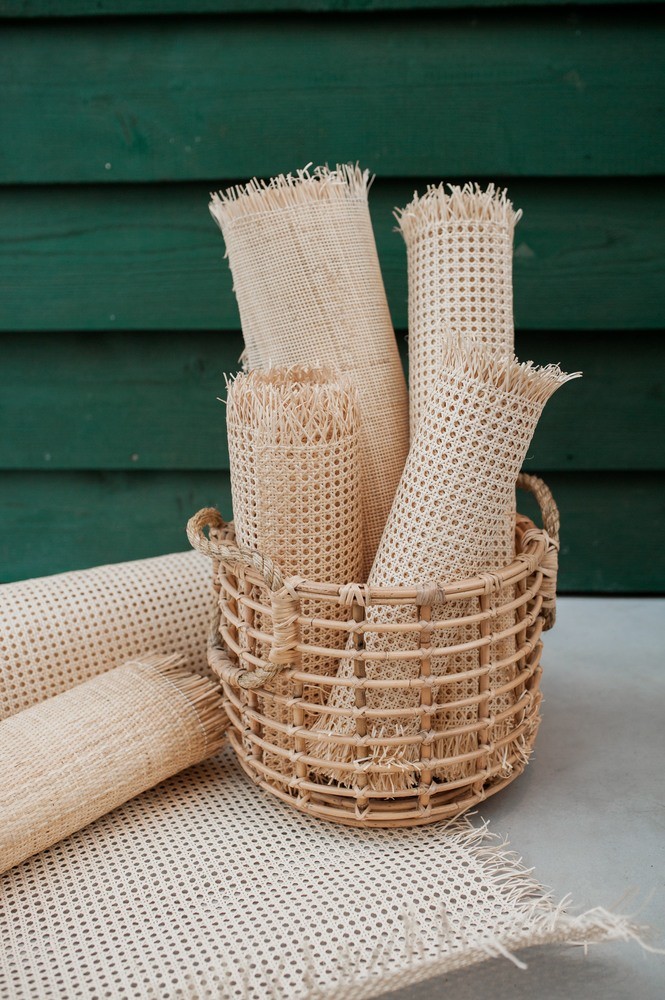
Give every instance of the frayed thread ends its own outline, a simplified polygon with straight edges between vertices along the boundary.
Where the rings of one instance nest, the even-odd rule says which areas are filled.
[[[476,345],[465,344],[460,337],[453,337],[443,349],[440,360],[441,377],[446,379],[451,375],[480,382],[501,392],[522,397],[536,404],[544,405],[557,389],[567,382],[582,377],[582,372],[565,373],[557,363],[539,366],[532,361],[521,362],[514,356],[494,356],[488,353],[482,344]]]
[[[362,169],[357,163],[337,164],[333,169],[326,165],[317,166],[312,170],[310,164],[294,173],[281,174],[267,180],[255,178],[245,184],[233,186],[225,190],[211,193],[209,207],[212,217],[223,232],[226,225],[240,218],[262,213],[286,210],[308,204],[341,201],[356,201],[367,202],[368,192],[374,178],[368,169]]]
[[[435,185],[429,185],[422,197],[415,191],[412,201],[403,208],[396,208],[393,213],[407,245],[433,226],[450,225],[462,223],[489,223],[502,226],[511,231],[522,217],[522,210],[515,210],[505,190],[491,184],[484,190],[476,183],[469,182],[462,186],[442,183]]]
[[[357,435],[360,422],[358,407],[357,390],[348,377],[334,373],[331,369],[302,366],[293,366],[286,368],[271,368],[264,372],[252,370],[226,378],[227,398],[227,423],[249,433],[256,433],[272,443],[297,447],[331,443],[339,439]]]
[[[184,657],[178,653],[166,656],[159,654],[148,654],[125,664],[125,668],[133,669],[141,673],[153,672],[170,685],[185,700],[197,719],[202,742],[199,760],[216,754],[223,746],[229,721],[224,707],[220,688],[215,682],[208,678],[193,673],[184,667]]]

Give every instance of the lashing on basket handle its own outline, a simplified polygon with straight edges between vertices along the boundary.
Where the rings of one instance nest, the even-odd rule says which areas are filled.
[[[532,494],[539,506],[543,523],[543,528],[549,542],[547,550],[541,562],[541,567],[544,579],[541,588],[543,603],[542,611],[545,631],[551,629],[555,623],[556,613],[556,587],[557,581],[560,520],[558,508],[549,487],[537,476],[521,473],[518,477],[517,486],[523,490]],[[529,537],[527,532],[525,540]]]
[[[270,668],[258,668],[238,672],[226,655],[218,637],[218,626],[220,621],[219,608],[215,609],[208,649],[222,675],[228,667],[233,671],[235,684],[248,688],[261,686],[283,666],[295,664],[299,658],[297,649],[300,639],[298,621],[300,607],[295,588],[302,579],[297,577],[285,579],[273,561],[257,552],[240,547],[234,542],[226,542],[211,538],[204,533],[206,528],[221,533],[229,528],[216,508],[204,508],[192,517],[187,523],[187,536],[193,548],[211,558],[255,568],[263,579],[270,594],[272,613],[272,641],[269,654]]]

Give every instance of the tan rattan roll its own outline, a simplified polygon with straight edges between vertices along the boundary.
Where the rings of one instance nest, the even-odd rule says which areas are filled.
[[[258,552],[275,562],[284,577],[305,577],[314,581],[357,580],[363,570],[362,497],[360,482],[361,456],[357,394],[354,385],[338,381],[330,371],[299,367],[241,374],[228,384],[227,421],[236,542],[246,549]],[[293,708],[288,703],[288,689],[283,677],[278,676],[266,687],[270,693],[261,702],[266,717],[284,725],[294,725]],[[321,601],[308,601],[304,611],[310,618],[343,617],[343,610]],[[257,612],[252,623],[257,631],[253,649],[257,656],[267,656],[268,648],[259,636],[271,630],[272,622],[265,622],[263,613]],[[323,696],[322,688],[307,685],[306,697],[320,704]],[[315,645],[321,641],[321,631],[311,624],[308,639]],[[336,671],[338,662],[330,660],[329,673]],[[338,633],[337,642],[343,642],[344,632]]]
[[[369,579],[370,586],[441,584],[499,568],[493,561],[513,510],[515,483],[545,402],[569,377],[557,367],[535,368],[531,363],[491,360],[480,347],[468,353],[453,345],[446,355],[412,447]],[[440,709],[434,716],[435,729],[449,732],[432,751],[435,758],[447,757],[451,762],[435,778],[454,782],[467,772],[477,748],[477,675],[443,684],[431,692]],[[367,650],[416,649],[421,641],[419,634],[391,633],[390,626],[417,620],[416,611],[376,605],[367,609],[367,621],[385,626],[385,631],[364,636]],[[455,648],[448,656],[432,657],[431,672],[435,675],[464,674],[478,667],[478,650],[462,648],[475,636],[475,626],[455,625],[440,644]],[[390,710],[417,706],[420,692],[403,688],[368,694],[368,708]],[[411,717],[406,721],[391,715],[373,722],[373,734],[385,737],[408,735],[420,721]],[[367,676],[408,678],[408,661],[367,662]],[[472,614],[472,609],[454,601],[433,606],[432,620],[437,622]],[[352,759],[353,746],[330,742],[318,748],[320,758]],[[349,730],[349,719],[333,715],[319,719],[319,728],[335,733]],[[373,786],[389,792],[404,785],[394,772],[372,777]],[[336,688],[329,703],[333,708],[353,705],[353,690]],[[412,759],[412,746],[385,751],[391,762]],[[342,663],[341,674],[352,675],[352,661]],[[406,787],[415,780],[412,771],[405,772]],[[413,663],[413,677],[419,673],[419,664]]]
[[[389,511],[408,450],[408,405],[406,388],[383,285],[368,206],[369,172],[343,165],[331,171],[326,168],[273,178],[268,184],[256,181],[212,197],[211,210],[224,235],[246,344],[245,360],[249,369],[300,364],[330,366],[334,371],[348,373],[357,388],[361,423],[366,555],[363,578],[370,566]]]
[[[227,721],[218,689],[213,682],[182,669],[179,655],[169,657],[153,656],[121,666],[0,722],[0,873],[59,841],[143,791],[219,750]]]
[[[0,720],[147,652],[183,654],[187,668],[208,675],[205,644],[212,597],[208,561],[197,553],[183,552],[156,558],[115,564],[12,583],[0,586]]]
[[[491,184],[485,190],[470,182],[462,187],[451,185],[430,186],[422,197],[416,194],[408,206],[395,212],[407,249],[408,274],[410,431],[412,440],[426,408],[427,398],[440,369],[442,357],[453,338],[459,338],[467,348],[482,344],[489,355],[506,360],[514,354],[514,341],[512,268],[514,228],[522,213],[514,209],[505,192]]]

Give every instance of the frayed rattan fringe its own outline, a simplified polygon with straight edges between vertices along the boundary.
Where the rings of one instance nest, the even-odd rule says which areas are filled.
[[[311,171],[312,163],[294,173],[279,175],[267,180],[255,178],[246,184],[233,186],[223,191],[211,192],[210,212],[219,227],[245,216],[267,211],[272,212],[317,201],[326,202],[338,200],[366,200],[368,191],[374,179],[368,169],[361,169],[358,164],[338,164],[332,169],[326,165],[318,166]]]
[[[399,229],[407,242],[416,237],[424,227],[471,221],[495,223],[513,226],[522,218],[522,210],[515,210],[505,190],[490,184],[485,191],[479,185],[470,182],[462,186],[442,183],[435,185],[429,185],[424,195],[420,196],[415,191],[412,201],[403,208],[395,208],[394,213]]]
[[[287,368],[274,367],[264,372],[253,370],[226,378],[228,418],[236,423],[270,439],[273,444],[296,446],[331,443],[342,435],[356,434],[358,426],[357,393],[349,378],[334,374],[330,369],[305,366],[292,366]]]

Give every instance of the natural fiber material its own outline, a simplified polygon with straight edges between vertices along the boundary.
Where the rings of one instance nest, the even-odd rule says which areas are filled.
[[[0,586],[0,720],[68,689],[105,671],[148,653],[182,653],[187,668],[208,675],[205,645],[212,599],[209,560],[191,551],[156,558],[115,564],[13,583]]]
[[[505,192],[490,184],[486,190],[470,183],[461,187],[453,185],[430,186],[422,197],[416,194],[408,205],[395,213],[407,247],[409,294],[409,386],[411,435],[413,439],[426,408],[428,395],[437,377],[445,351],[454,337],[459,337],[465,347],[482,345],[490,356],[505,360],[514,354],[514,339],[512,276],[512,253],[514,228],[521,216],[521,211],[515,211]]]
[[[556,389],[570,378],[554,365],[539,369],[530,363],[493,360],[479,347],[467,352],[455,344],[448,349],[407,461],[395,500],[368,582],[375,586],[444,584],[498,569],[494,563],[498,540],[505,536],[507,518],[512,518],[515,483],[544,404]],[[466,675],[459,681],[448,680],[431,694],[441,707],[434,717],[434,730],[452,735],[439,738],[433,747],[433,758],[450,758],[450,765],[433,771],[436,779],[453,782],[474,770],[478,749],[477,726],[479,679],[473,671],[479,667],[478,650],[464,646],[473,640],[477,626],[473,619],[469,625],[447,629],[439,644],[453,648],[450,654],[431,657],[432,675]],[[396,766],[391,773],[371,777],[370,786],[388,793],[418,783],[417,769],[407,766],[415,760],[414,746],[390,746],[385,749],[383,763],[390,759]],[[374,652],[417,649],[422,639],[417,631],[409,636],[398,628],[394,631],[365,635],[365,646]],[[392,710],[418,707],[420,695],[416,687],[369,693],[367,704],[373,709]],[[412,715],[402,718],[393,714],[373,722],[373,735],[385,738],[408,736],[419,729],[420,721]],[[417,678],[421,666],[417,662],[382,661],[367,662],[368,677]],[[416,610],[377,605],[367,609],[367,621],[397,626],[418,621]],[[472,606],[454,600],[434,606],[432,621],[438,623],[474,615]],[[353,761],[352,747],[337,742],[321,745],[317,754],[324,759]],[[320,719],[317,728],[334,733],[349,731],[349,718],[333,714]],[[353,689],[336,688],[331,695],[330,708],[353,705]],[[353,676],[353,660],[342,663],[342,675]],[[357,780],[350,771],[346,782]]]
[[[7,873],[0,882],[0,993],[15,1000],[54,997],[88,1000],[92,997],[193,998],[272,998],[358,1000],[532,945],[565,942],[579,943],[636,937],[637,929],[627,920],[597,909],[576,917],[564,912],[499,840],[465,822],[410,831],[349,830],[298,815],[258,791],[243,775],[229,751],[130,801],[63,842]]]
[[[0,873],[60,840],[143,791],[219,750],[227,722],[218,688],[214,683],[182,669],[180,656],[152,656],[121,666],[0,722]]]
[[[242,547],[269,557],[279,568],[284,577],[305,577],[313,581],[357,580],[363,570],[361,468],[359,421],[356,390],[350,383],[337,381],[330,371],[299,367],[241,374],[228,383],[227,421],[236,542]],[[285,727],[295,724],[285,679],[279,676],[269,685],[262,703],[266,717]],[[267,648],[260,636],[271,630],[273,622],[257,612],[252,623],[256,634],[250,638],[250,648],[259,656],[267,656]],[[306,602],[304,613],[311,619],[343,616],[343,609],[316,600]],[[320,687],[308,686],[306,697],[320,703],[324,693]],[[312,624],[308,631],[308,642],[320,644],[321,632]],[[284,741],[278,729],[272,736],[279,746]],[[328,664],[328,674],[337,670],[336,660]],[[338,633],[337,642],[344,642],[344,632]]]
[[[238,302],[246,347],[245,358],[249,370],[303,364],[328,366],[335,371],[347,373],[357,388],[360,414],[366,550],[363,578],[369,568],[387,517],[408,450],[408,406],[406,388],[385,294],[368,207],[369,172],[343,164],[332,170],[324,168],[274,178],[268,183],[258,181],[212,196],[211,211],[224,236]]]

